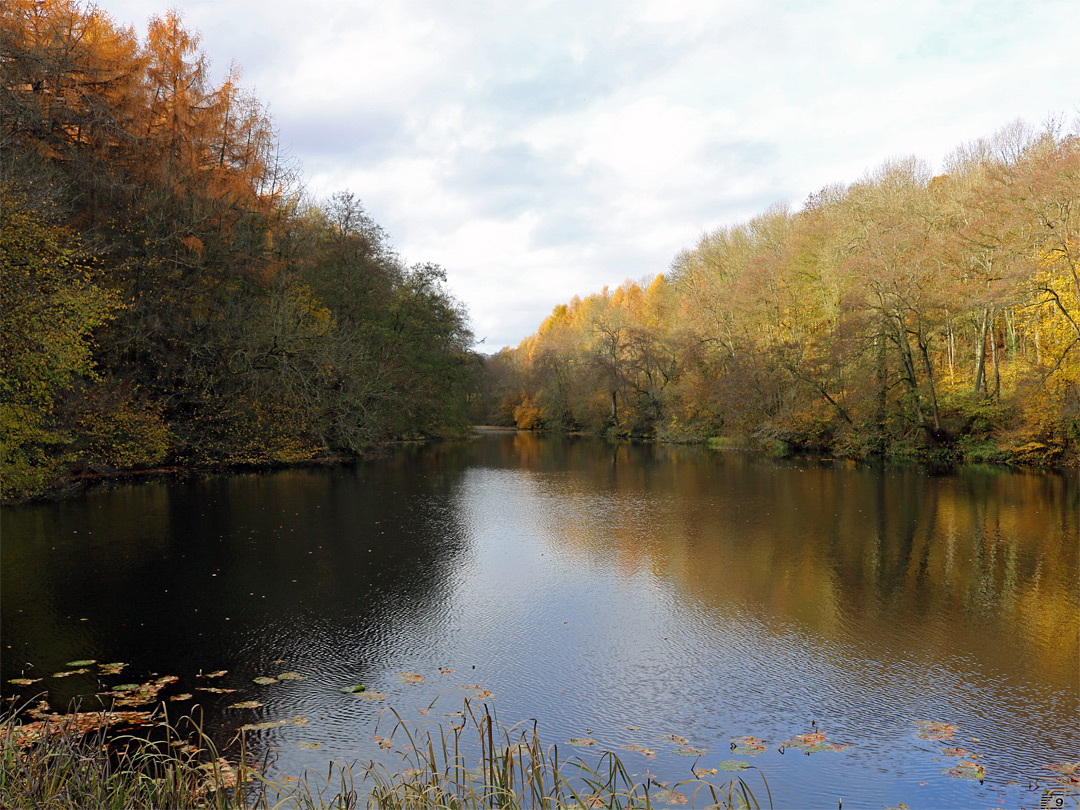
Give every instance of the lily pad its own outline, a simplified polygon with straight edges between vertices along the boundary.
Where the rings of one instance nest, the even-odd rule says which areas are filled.
[[[730,738],[730,750],[737,755],[742,756],[754,756],[766,750],[766,741],[762,739],[751,736],[738,736]]]
[[[921,721],[915,721],[915,725],[919,727],[918,737],[928,740],[947,740],[952,738],[955,732],[959,730],[957,726],[948,723],[933,721],[919,720]]]
[[[357,695],[360,699],[372,701],[376,701],[383,700],[387,697],[386,694],[368,690]]]
[[[227,672],[227,670],[219,670],[214,672],[206,673],[199,672],[195,677],[204,678],[218,678],[224,676]]]
[[[847,745],[825,742],[825,732],[814,732],[796,736],[781,743],[781,746],[799,749],[807,753],[823,752],[830,751],[840,751],[846,749]]]
[[[477,700],[484,700],[494,697],[494,694],[490,690],[478,685],[461,685],[460,689],[471,691],[474,693],[473,698]]]
[[[635,744],[627,744],[620,747],[625,750],[641,754],[648,759],[654,759],[656,755],[654,751],[643,746]]]
[[[169,700],[173,702],[191,700],[194,696],[190,693],[183,693],[175,695],[169,697]]]
[[[277,676],[278,680],[306,680],[306,677],[294,672],[285,672],[287,673],[282,673]]]
[[[342,691],[349,693],[362,693],[366,691],[366,687],[363,683],[350,686],[342,687]]]
[[[241,731],[252,731],[263,730],[288,725],[304,726],[308,723],[308,719],[301,715],[296,715],[292,718],[282,719],[274,721],[246,724],[240,727]]]
[[[85,667],[97,663],[97,659],[80,659],[73,661],[67,662],[66,665],[72,667]]]
[[[1070,776],[1080,771],[1080,762],[1073,763],[1065,762],[1064,763],[1045,765],[1044,767],[1050,770],[1065,776]]]
[[[89,669],[85,668],[75,669],[75,670],[59,672],[53,673],[52,677],[59,678],[68,677],[74,675],[84,674],[90,671]]]
[[[231,688],[205,687],[196,687],[196,691],[202,691],[210,693],[223,694],[233,693],[238,690]]]
[[[120,673],[129,664],[121,662],[112,662],[114,663],[99,664],[100,674],[105,675],[115,675]]]
[[[985,779],[986,773],[985,767],[980,764],[973,761],[961,761],[954,767],[942,770],[941,773],[954,778],[975,779],[982,781]]]
[[[718,764],[718,768],[723,771],[730,772],[735,772],[748,769],[750,767],[749,763],[743,760],[724,760]]]
[[[125,692],[134,690],[138,689],[140,685],[132,683],[125,684],[121,684],[113,687],[112,692]]]
[[[248,701],[243,701],[230,705],[229,708],[236,709],[254,709],[262,706],[263,704],[258,701],[250,700]]]
[[[266,676],[260,676],[253,679],[253,682],[260,685],[269,685],[277,683],[279,681],[275,678]]]
[[[970,757],[971,753],[964,748],[956,747],[946,747],[941,749],[941,752],[947,756],[960,757]]]
[[[15,678],[7,680],[8,682],[16,685],[24,686],[28,686],[43,679],[39,678],[33,679],[23,678]]]
[[[663,804],[674,804],[683,805],[687,804],[688,800],[684,794],[663,787],[649,793],[651,798]]]
[[[582,738],[571,738],[568,744],[578,747],[591,747],[597,745],[597,741],[594,739],[586,737]]]
[[[718,768],[693,768],[692,772],[698,779],[703,779],[709,776],[717,775],[718,772]]]
[[[687,756],[698,757],[706,755],[708,753],[708,749],[690,746],[685,746],[677,749],[674,753],[681,756]]]
[[[425,681],[425,677],[417,673],[407,672],[400,672],[399,676],[402,682],[406,684],[423,684]]]
[[[309,750],[315,750],[321,747],[323,743],[319,742],[302,741],[298,743],[298,747],[302,749]]]
[[[668,734],[666,735],[661,735],[659,739],[663,741],[673,743],[678,746],[685,746],[689,745],[689,741],[687,738],[673,734]]]

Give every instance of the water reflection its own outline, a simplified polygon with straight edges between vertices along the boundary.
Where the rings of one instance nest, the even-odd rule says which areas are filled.
[[[3,511],[3,679],[16,677],[28,662],[46,676],[77,657],[129,661],[132,680],[153,672],[177,673],[188,692],[199,669],[227,669],[235,696],[202,700],[222,735],[247,722],[303,713],[312,724],[260,733],[254,745],[279,749],[279,768],[293,771],[331,756],[373,756],[371,734],[380,706],[342,694],[341,686],[363,681],[407,713],[438,699],[447,711],[460,707],[460,683],[480,683],[494,691],[500,715],[512,721],[537,716],[547,739],[562,742],[591,728],[604,745],[640,744],[659,749],[659,733],[683,733],[724,760],[728,736],[753,734],[776,742],[818,726],[850,747],[844,754],[785,757],[771,749],[755,763],[767,770],[774,795],[835,807],[834,791],[861,803],[951,806],[1021,801],[1019,786],[1048,762],[1080,759],[1078,488],[1073,476],[971,470],[932,478],[921,471],[769,460],[692,448],[547,439],[522,434],[399,450],[358,466],[115,487],[66,503]],[[961,726],[967,747],[985,754],[989,777],[984,787],[941,777],[938,747],[914,738],[914,719],[946,720]],[[55,706],[99,688],[93,677],[45,681]],[[690,764],[663,750],[649,768],[679,778]],[[289,670],[302,672],[308,680],[257,688],[251,678]],[[266,703],[254,716],[224,707],[250,697]],[[402,684],[400,671],[424,672],[426,685]],[[297,748],[303,738],[325,743],[318,755]]]

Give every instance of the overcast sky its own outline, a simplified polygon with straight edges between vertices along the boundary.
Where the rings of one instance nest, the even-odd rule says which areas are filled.
[[[1075,0],[790,0],[611,0],[494,1],[446,0],[178,0],[187,27],[202,31],[202,45],[219,79],[234,58],[243,67],[243,79],[270,108],[283,145],[301,164],[307,187],[318,198],[346,188],[359,197],[407,262],[436,261],[447,269],[451,291],[468,306],[481,350],[494,351],[530,335],[558,302],[668,270],[673,255],[716,227],[742,222],[780,200],[798,207],[808,194],[829,183],[853,181],[888,158],[915,153],[937,169],[948,151],[1020,117],[1038,127],[1052,114],[1072,122],[1080,109],[1080,8]],[[144,35],[147,19],[169,7],[154,0],[99,0],[98,6]]]

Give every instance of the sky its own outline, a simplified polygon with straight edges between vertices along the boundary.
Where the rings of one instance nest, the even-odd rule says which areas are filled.
[[[779,201],[798,209],[809,194],[831,183],[851,183],[890,158],[915,154],[937,171],[950,151],[1020,118],[1039,128],[1052,116],[1072,126],[1080,112],[1080,8],[1075,0],[598,0],[175,0],[187,27],[198,31],[218,81],[234,60],[275,121],[282,146],[299,164],[307,191],[318,200],[349,189],[387,233],[405,263],[434,262],[446,268],[450,292],[468,308],[480,351],[492,352],[532,334],[557,303],[667,271],[675,255],[714,229],[746,221]],[[148,19],[170,7],[168,0],[97,0],[97,6],[144,35]]]

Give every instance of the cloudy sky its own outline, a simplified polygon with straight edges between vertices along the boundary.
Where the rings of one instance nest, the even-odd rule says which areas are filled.
[[[745,220],[780,200],[798,207],[808,194],[831,182],[852,182],[887,158],[915,153],[936,168],[956,145],[991,133],[1018,116],[1039,127],[1051,115],[1073,122],[1080,110],[1080,17],[1076,0],[601,0],[175,0],[188,27],[202,32],[202,44],[219,78],[234,58],[243,67],[243,79],[269,107],[284,146],[300,162],[308,189],[319,198],[345,188],[357,194],[407,262],[434,261],[447,269],[451,291],[468,306],[482,351],[518,344],[559,302],[667,270],[674,255],[711,229]],[[168,0],[98,0],[98,6],[143,35],[147,19],[168,7]]]

